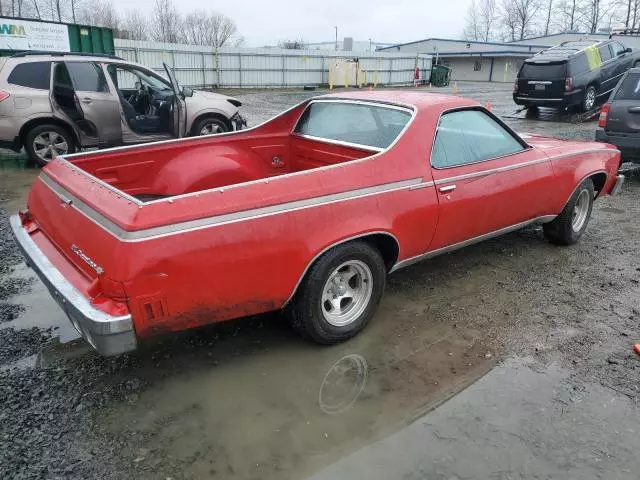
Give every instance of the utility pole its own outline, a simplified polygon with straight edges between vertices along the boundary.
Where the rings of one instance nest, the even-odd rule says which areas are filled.
[[[373,39],[369,38],[369,48],[370,46],[369,50],[371,53],[372,49],[372,40]]]
[[[338,49],[338,27],[336,26],[334,26],[335,32],[335,51],[339,50]]]

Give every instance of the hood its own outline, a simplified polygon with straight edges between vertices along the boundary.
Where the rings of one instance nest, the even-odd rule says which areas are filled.
[[[204,99],[218,101],[222,102],[226,102],[238,107],[242,105],[242,102],[232,97],[217,93],[199,90],[193,90],[193,97],[198,97]]]

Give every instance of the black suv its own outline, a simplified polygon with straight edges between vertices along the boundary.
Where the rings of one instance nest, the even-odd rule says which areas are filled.
[[[514,87],[513,98],[516,104],[531,107],[541,106],[566,108],[580,106],[583,111],[589,111],[594,107],[599,97],[603,97],[613,90],[621,76],[631,67],[640,66],[640,51],[633,51],[615,40],[597,41],[586,40],[566,42],[541,52],[524,62],[518,74]]]

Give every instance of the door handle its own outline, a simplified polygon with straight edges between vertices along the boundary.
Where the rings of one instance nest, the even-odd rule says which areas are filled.
[[[80,101],[85,104],[90,104],[92,103],[92,99],[87,97],[84,98]]]
[[[451,185],[440,187],[439,190],[440,192],[445,193],[453,191],[456,189],[456,185],[454,184],[455,185]]]
[[[629,113],[640,113],[640,107],[636,106],[634,107],[629,107],[628,110]]]

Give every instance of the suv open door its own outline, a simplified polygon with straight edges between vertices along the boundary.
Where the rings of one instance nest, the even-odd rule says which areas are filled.
[[[122,133],[120,127],[120,110],[118,98],[109,88],[102,68],[94,62],[82,62],[60,62],[55,64],[54,71],[53,86],[50,97],[53,109],[68,119],[75,130],[81,146],[90,146],[107,147],[122,144]]]
[[[172,69],[167,64],[163,62],[163,65],[169,79],[174,92],[172,108],[172,134],[176,137],[180,138],[186,136],[186,104],[184,100],[183,94]]]

